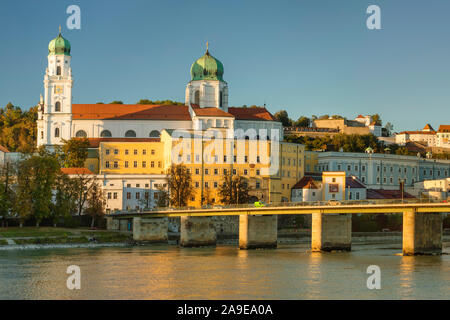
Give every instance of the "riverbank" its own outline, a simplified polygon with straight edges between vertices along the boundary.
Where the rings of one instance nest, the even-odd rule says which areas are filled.
[[[0,228],[0,250],[23,250],[44,249],[67,248],[87,248],[110,247],[121,247],[138,245],[146,247],[146,243],[137,243],[133,241],[131,232],[124,232],[101,230],[78,229],[43,227],[25,227],[23,228]],[[352,232],[352,243],[360,245],[374,245],[379,244],[402,245],[402,232]],[[311,242],[311,235],[309,230],[306,229],[302,230],[280,230],[278,234],[278,243],[287,245],[294,244],[307,244]],[[219,234],[217,236],[217,245],[237,246],[239,242],[239,234]],[[169,245],[178,245],[180,240],[180,236],[179,232],[169,232]],[[443,243],[450,243],[450,232],[445,231],[443,235]]]
[[[99,230],[44,227],[25,227],[21,228],[15,227],[10,228],[0,228],[0,250],[28,249],[45,248],[60,248],[87,247],[110,246],[115,244],[122,245],[127,245],[131,239],[131,234],[111,231]]]

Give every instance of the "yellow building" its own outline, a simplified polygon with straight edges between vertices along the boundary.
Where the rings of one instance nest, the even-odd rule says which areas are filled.
[[[91,140],[91,146],[86,166],[91,171],[100,175],[108,181],[122,179],[123,188],[134,186],[132,190],[126,190],[118,194],[124,196],[123,205],[117,204],[116,189],[112,194],[116,203],[111,206],[111,210],[130,208],[136,209],[140,206],[136,201],[131,204],[130,198],[143,197],[137,193],[135,186],[152,188],[152,184],[144,181],[160,181],[173,163],[182,163],[187,166],[192,175],[194,194],[188,201],[188,206],[199,207],[206,204],[220,204],[219,188],[223,181],[224,176],[230,173],[244,177],[248,182],[252,201],[260,200],[269,203],[275,203],[291,200],[291,188],[304,176],[305,154],[304,146],[292,143],[280,142],[273,146],[271,141],[243,139],[211,139],[203,132],[184,130],[185,138],[181,139],[174,135],[174,130],[163,130],[159,138],[138,138],[132,139],[114,138]],[[278,153],[278,161],[270,160],[272,153],[275,158]],[[141,192],[147,196],[149,190],[145,189]],[[139,183],[133,184],[132,177]],[[223,135],[227,136],[224,129]]]
[[[304,168],[305,166],[305,172],[314,173],[314,172],[318,172],[318,167],[317,169],[318,163],[318,153],[314,151],[305,151],[305,163]]]
[[[161,140],[165,146],[165,163],[167,168],[173,163],[182,163],[187,166],[192,175],[195,194],[189,201],[188,205],[198,207],[205,204],[220,204],[219,188],[226,174],[240,175],[248,180],[250,193],[253,200],[260,200],[273,203],[290,200],[290,188],[304,175],[304,145],[280,142],[278,152],[278,161],[270,161],[271,151],[271,141],[224,139],[209,139],[194,131],[184,131],[189,133],[189,139],[180,139],[172,136],[173,131],[168,130],[162,133]]]

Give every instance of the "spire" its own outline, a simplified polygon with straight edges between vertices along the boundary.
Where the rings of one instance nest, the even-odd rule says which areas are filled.
[[[59,35],[61,35],[61,25],[59,25]]]
[[[206,54],[209,55],[209,43],[207,40],[206,45]]]

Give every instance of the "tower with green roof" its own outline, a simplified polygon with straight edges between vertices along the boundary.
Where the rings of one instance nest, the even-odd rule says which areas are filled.
[[[224,66],[220,61],[209,53],[208,42],[207,45],[207,49],[204,55],[198,59],[192,64],[190,72],[191,76],[191,79],[186,88],[186,97],[185,101],[186,105],[198,106],[201,108],[215,107],[227,111],[228,109],[228,84],[223,80]]]
[[[45,91],[40,103],[40,109],[38,115],[38,146],[43,145],[57,145],[62,143],[62,139],[69,140],[72,135],[71,122],[72,124],[72,88],[73,82],[71,66],[71,45],[69,41],[62,36],[60,26],[58,36],[49,42],[48,49],[48,65],[44,77],[44,89]]]

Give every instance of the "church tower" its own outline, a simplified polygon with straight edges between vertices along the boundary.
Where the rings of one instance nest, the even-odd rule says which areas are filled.
[[[210,55],[207,42],[207,49],[205,54],[196,61],[195,61],[191,67],[191,80],[186,87],[185,102],[186,105],[196,105],[202,108],[206,108],[211,107],[218,108],[226,112],[228,111],[228,85],[223,79],[224,69],[223,64],[217,59]]]
[[[47,146],[62,144],[62,139],[69,140],[72,136],[71,128],[72,122],[72,88],[73,82],[71,66],[71,49],[70,42],[61,36],[61,26],[59,35],[49,43],[48,66],[45,73],[44,80],[44,97],[40,100],[38,116],[38,146],[44,145]]]

